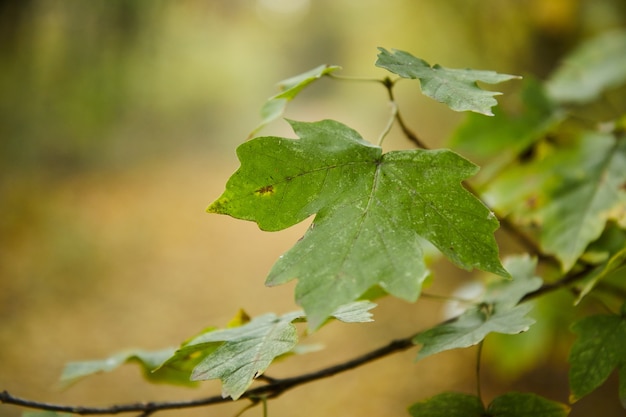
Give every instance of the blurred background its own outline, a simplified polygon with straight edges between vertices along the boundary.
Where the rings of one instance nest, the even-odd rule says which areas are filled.
[[[340,74],[381,78],[388,74],[374,66],[378,46],[407,50],[429,62],[545,78],[563,56],[581,40],[626,23],[626,3],[622,0],[388,0],[384,1],[300,0],[0,0],[0,390],[38,400],[81,405],[106,405],[124,402],[194,398],[220,393],[219,383],[208,382],[193,390],[144,384],[137,369],[129,365],[110,374],[95,376],[62,391],[56,383],[66,361],[99,359],[126,348],[158,349],[175,345],[209,325],[223,325],[242,307],[251,315],[294,311],[293,284],[269,289],[262,284],[271,264],[304,232],[306,224],[278,233],[262,233],[254,224],[203,213],[206,206],[222,192],[225,182],[238,165],[234,150],[260,122],[259,109],[279,81],[322,64],[342,65]],[[453,351],[414,364],[415,349],[330,379],[301,387],[269,403],[271,415],[403,416],[408,404],[446,390],[474,391],[475,350]],[[426,299],[414,305],[382,299],[373,324],[328,326],[305,341],[327,345],[324,351],[288,360],[269,369],[268,375],[287,376],[339,362],[440,321],[441,303]],[[358,130],[366,138],[375,139],[385,126],[389,112],[384,89],[376,84],[324,80],[304,91],[289,107],[286,117],[308,121],[332,117]],[[494,365],[483,373],[487,399],[510,389],[533,390],[560,401],[567,402],[566,342],[540,354],[539,368],[507,372]],[[419,95],[417,82],[397,87],[399,105],[408,123],[432,146],[441,145],[463,116]],[[615,379],[576,406],[572,415],[623,416]],[[232,416],[245,405],[238,403],[200,409],[162,413],[158,416]],[[466,276],[445,266],[431,291],[444,293],[465,281]],[[285,123],[279,120],[260,133],[292,136]],[[410,146],[395,129],[385,146],[397,148]],[[0,404],[0,416],[19,416],[22,409]],[[497,87],[514,93],[515,82]],[[245,415],[262,415],[259,408]]]

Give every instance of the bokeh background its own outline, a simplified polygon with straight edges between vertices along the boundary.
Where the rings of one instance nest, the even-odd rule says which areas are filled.
[[[268,312],[284,313],[295,309],[292,284],[270,289],[262,285],[274,260],[304,232],[305,224],[280,233],[263,233],[253,224],[204,213],[205,207],[220,194],[228,177],[237,167],[234,149],[260,121],[258,111],[265,99],[275,93],[275,82],[325,63],[343,66],[341,74],[381,78],[387,74],[373,65],[378,46],[407,50],[431,63],[546,77],[562,56],[581,40],[626,23],[626,3],[622,0],[387,0],[383,1],[307,0],[1,0],[0,9],[0,389],[37,400],[86,405],[202,397],[220,393],[219,383],[209,382],[194,390],[145,384],[136,368],[128,365],[110,374],[95,376],[63,391],[56,383],[66,361],[102,358],[128,347],[155,349],[176,345],[208,325],[223,325],[242,307],[252,316]],[[446,390],[474,391],[474,349],[445,353],[414,364],[415,349],[345,374],[299,388],[270,403],[270,415],[403,416],[408,404]],[[324,351],[278,363],[268,374],[286,376],[333,364],[440,321],[441,302],[426,299],[414,305],[395,300],[382,300],[371,325],[331,325],[306,340],[327,345]],[[309,121],[332,118],[350,125],[367,138],[376,138],[389,118],[385,91],[376,84],[321,80],[290,105],[286,117]],[[508,373],[494,365],[483,373],[485,397],[490,398],[509,389],[534,390],[566,403],[568,370],[559,344],[542,355],[538,368]],[[419,95],[416,83],[398,87],[398,100],[407,122],[431,145],[440,145],[463,117]],[[614,376],[607,385],[577,405],[571,416],[622,416]],[[158,413],[163,416],[232,416],[244,406],[243,402],[201,409]],[[468,277],[444,265],[431,291],[449,291]],[[291,135],[284,121],[267,126],[263,133]],[[386,144],[396,148],[410,146],[395,129]],[[0,404],[0,416],[19,416],[22,409]],[[515,92],[515,82],[501,88]],[[259,408],[245,415],[262,415]]]

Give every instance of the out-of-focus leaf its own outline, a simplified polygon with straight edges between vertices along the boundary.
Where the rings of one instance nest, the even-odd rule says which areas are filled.
[[[495,398],[489,405],[486,410],[478,397],[473,395],[449,392],[440,394],[426,400],[416,403],[409,407],[410,414],[414,417],[482,417],[486,416],[493,417],[566,417],[569,413],[569,407],[564,404],[549,400],[534,394],[511,392]]]
[[[624,187],[626,180],[626,141],[616,139],[612,134],[587,133],[582,135],[577,146],[568,151],[563,151],[553,172],[556,177],[553,181],[554,187],[546,193],[546,204],[536,212],[541,228],[540,238],[542,247],[549,253],[555,254],[562,262],[564,270],[568,270],[584,252],[588,244],[600,236],[608,220],[621,221],[615,216],[626,216],[626,212],[622,211],[626,206],[626,191]]]
[[[477,396],[467,394],[451,392],[446,392],[435,396],[423,401],[414,404],[409,407],[409,413],[414,417],[480,417],[484,416],[485,410],[480,400]]]
[[[569,414],[570,408],[565,404],[550,400],[532,393],[526,393],[510,392],[494,399],[487,408],[487,414],[491,417],[565,417]]]
[[[582,319],[572,324],[572,329],[578,336],[572,347],[569,358],[570,366],[569,378],[570,384],[570,401],[574,402],[589,394],[603,384],[615,368],[620,369],[620,376],[624,376],[623,370],[626,366],[626,322],[625,315],[594,315]],[[623,404],[626,398],[621,395],[626,382],[622,379],[620,383],[620,394]]]
[[[557,101],[583,104],[598,99],[604,91],[626,83],[626,33],[623,29],[603,34],[584,43],[568,56],[563,63],[554,73],[547,83],[547,89],[550,96]]]
[[[453,133],[449,140],[450,145],[464,154],[472,155],[483,159],[487,158],[500,157],[503,152],[507,154],[507,160],[525,149],[554,126],[562,119],[562,115],[546,96],[543,86],[534,78],[526,77],[523,82],[523,87],[521,93],[521,108],[518,112],[506,111],[498,107],[494,109],[495,117],[491,118],[486,118],[474,113],[469,113],[464,121]]]
[[[624,248],[594,270],[592,274],[585,280],[580,290],[576,303],[577,304],[593,289],[600,280],[617,270],[626,266],[626,248]]]
[[[22,413],[22,417],[71,417],[75,415],[73,414],[65,413],[50,411],[25,411]]]
[[[338,66],[321,65],[313,69],[301,74],[282,81],[277,84],[281,92],[268,99],[261,109],[261,113],[262,121],[249,136],[252,137],[266,125],[280,117],[284,112],[287,103],[297,96],[300,91],[318,79],[342,68]]]
[[[427,62],[404,51],[396,50],[390,52],[380,47],[376,66],[381,67],[404,78],[419,79],[423,94],[449,106],[454,111],[471,111],[485,115],[494,116],[490,108],[498,104],[493,97],[502,93],[480,89],[478,81],[490,84],[494,84],[522,77],[512,75],[502,74],[492,71],[486,71],[466,69],[450,69],[435,65],[431,67]]]
[[[189,379],[189,372],[184,370],[170,368],[161,370],[154,372],[165,360],[173,355],[176,350],[175,348],[169,348],[157,351],[129,350],[118,353],[108,358],[101,360],[97,360],[74,362],[68,363],[63,370],[60,381],[64,385],[69,385],[87,376],[103,372],[109,372],[117,368],[124,363],[138,363],[141,368],[146,379],[151,382],[193,386],[198,385]]]
[[[442,324],[418,334],[414,339],[414,343],[422,345],[417,357],[418,360],[431,355],[447,350],[472,346],[479,343],[491,332],[510,334],[516,334],[527,330],[535,321],[525,315],[533,308],[530,304],[517,305],[524,295],[540,287],[542,282],[540,278],[534,276],[536,261],[526,257],[517,257],[508,259],[505,266],[513,278],[512,280],[497,282],[489,287],[481,303],[468,309],[454,321]]]
[[[389,293],[408,300],[416,300],[421,284],[428,274],[420,242],[428,240],[456,265],[468,269],[477,268],[505,276],[509,275],[501,266],[493,233],[499,222],[489,210],[459,183],[476,172],[477,168],[459,155],[447,150],[416,150],[382,153],[382,149],[363,140],[357,132],[338,122],[327,120],[313,123],[291,122],[299,140],[276,137],[257,138],[241,145],[237,151],[242,166],[230,178],[221,197],[210,205],[207,211],[254,221],[264,230],[283,230],[317,213],[315,220],[303,238],[274,265],[267,279],[267,285],[281,284],[298,277],[296,299],[305,309],[310,329],[316,329],[340,306],[358,299],[370,288],[378,284]]]

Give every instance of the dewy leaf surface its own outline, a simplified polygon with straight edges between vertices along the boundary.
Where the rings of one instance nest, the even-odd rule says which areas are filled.
[[[390,52],[380,47],[376,66],[381,67],[404,78],[419,79],[423,94],[449,106],[454,111],[471,111],[487,115],[494,116],[490,108],[498,104],[494,97],[502,93],[483,90],[477,85],[478,81],[490,84],[494,84],[522,77],[505,74],[500,74],[496,72],[466,69],[450,69],[435,65],[431,67],[427,62],[404,51],[396,50]]]
[[[574,402],[589,394],[605,382],[615,368],[620,368],[620,395],[622,403],[626,405],[626,398],[622,396],[626,382],[622,379],[626,365],[626,321],[623,315],[594,315],[580,320],[573,325],[572,330],[579,336],[572,347],[569,358],[570,366],[569,378],[571,391],[570,400]]]
[[[418,334],[414,339],[414,343],[422,345],[417,357],[418,360],[443,351],[476,345],[492,332],[507,334],[516,334],[527,330],[535,321],[526,315],[533,308],[529,303],[517,305],[524,295],[540,287],[542,282],[540,278],[533,276],[536,262],[526,257],[509,258],[505,264],[514,279],[500,282],[489,287],[481,303],[467,310],[453,322],[442,324]]]
[[[229,180],[222,196],[208,207],[208,211],[254,221],[264,230],[281,230],[317,214],[305,236],[275,264],[267,279],[267,285],[282,284],[297,277],[296,299],[304,308],[311,328],[315,329],[338,307],[357,299],[372,286],[379,285],[391,295],[414,301],[427,274],[421,239],[426,239],[458,266],[468,269],[477,268],[505,276],[509,275],[500,263],[493,233],[499,225],[491,211],[459,184],[477,171],[476,166],[449,150],[416,150],[391,152],[383,155],[381,148],[364,141],[357,132],[335,121],[328,120],[313,123],[291,122],[300,140],[272,137],[257,138],[241,145],[237,151],[242,166]]]

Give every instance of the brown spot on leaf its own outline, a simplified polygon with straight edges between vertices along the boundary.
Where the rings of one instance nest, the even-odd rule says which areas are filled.
[[[266,185],[256,190],[255,193],[262,196],[269,194],[273,194],[274,193],[274,189],[273,185]]]

